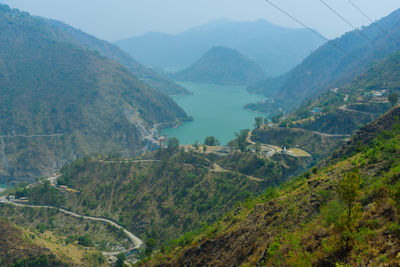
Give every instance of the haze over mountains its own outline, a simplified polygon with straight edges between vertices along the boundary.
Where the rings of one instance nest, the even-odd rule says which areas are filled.
[[[350,32],[322,46],[314,52],[300,64],[294,68],[289,73],[277,78],[272,78],[256,83],[248,88],[248,92],[263,94],[267,96],[273,96],[283,101],[289,100],[298,103],[302,100],[316,95],[325,89],[337,87],[346,84],[371,66],[372,63],[384,58],[400,49],[400,43],[398,39],[400,32],[400,10],[396,10],[391,14],[377,22],[384,31],[383,33],[375,24],[360,29],[363,35],[367,36],[374,44],[365,39],[359,32],[355,31]],[[346,51],[345,53],[329,43],[333,43]]]
[[[246,57],[236,50],[224,47],[213,47],[190,67],[189,68],[171,75],[175,80],[226,85],[248,85],[265,78],[265,74],[258,64]]]
[[[150,66],[156,66],[168,71],[182,70],[190,66],[211,48],[215,46],[223,46],[238,50],[245,55],[258,63],[268,76],[274,76],[282,74],[288,71],[293,67],[298,64],[314,50],[324,42],[319,38],[309,31],[305,29],[291,29],[275,25],[261,19],[253,22],[237,22],[221,19],[208,24],[196,27],[177,35],[171,35],[152,32],[145,35],[124,40],[117,41],[116,44],[129,53],[140,62]]]
[[[151,88],[139,80],[127,69],[116,62],[92,52],[64,42],[59,42],[59,37],[64,35],[41,19],[31,17],[28,13],[10,9],[6,6],[0,5],[0,25],[1,29],[0,42],[0,79],[1,103],[0,132],[1,137],[0,178],[4,180],[19,178],[30,179],[50,174],[66,162],[86,154],[119,152],[130,156],[147,146],[145,137],[152,134],[150,130],[156,123],[170,123],[186,117],[185,112],[181,109],[167,96]]]
[[[384,32],[374,25],[363,28],[361,32],[377,44],[366,41],[358,32],[351,32],[332,42],[351,54],[342,53],[329,44],[324,44],[299,64],[301,52],[311,49],[303,30],[293,30],[258,21],[250,23],[218,21],[172,37],[173,49],[164,41],[147,46],[167,58],[176,58],[172,63],[192,61],[185,69],[169,76],[193,90],[193,94],[170,97],[166,94],[188,93],[170,79],[138,63],[120,48],[75,29],[61,22],[40,18],[0,5],[0,266],[86,266],[90,267],[151,266],[319,266],[400,266],[400,10],[379,21]],[[172,99],[186,108],[191,106],[195,121],[173,129],[195,138],[189,141],[161,128],[177,126],[189,117]],[[249,84],[248,90],[271,97],[265,102],[247,106],[257,110],[267,110],[267,115],[242,109],[243,104],[265,97],[251,96],[244,88]],[[230,45],[215,44],[199,51],[219,38],[260,53],[258,58]],[[270,79],[264,70],[269,63],[279,74],[291,64],[298,64],[287,73]],[[220,129],[230,132],[229,141],[218,137]],[[201,144],[196,140],[203,129],[207,136]],[[201,121],[195,132],[184,127]],[[216,121],[203,123],[203,113]],[[283,64],[279,63],[272,55],[281,57]],[[260,67],[261,53],[266,64]],[[293,38],[300,34],[299,45]]]

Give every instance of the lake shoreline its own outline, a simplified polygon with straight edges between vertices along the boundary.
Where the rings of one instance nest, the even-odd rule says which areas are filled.
[[[196,141],[202,143],[207,136],[215,136],[224,145],[235,137],[234,133],[238,132],[242,129],[249,129],[253,127],[255,117],[259,116],[268,117],[268,114],[252,111],[244,108],[248,104],[265,100],[265,96],[251,94],[247,92],[245,86],[229,86],[209,84],[182,82],[178,83],[193,93],[193,95],[183,95],[171,96],[175,101],[188,115],[193,117],[194,121],[184,122],[179,126],[174,128],[166,128],[161,131],[162,134],[166,134],[170,137],[175,137],[179,139],[181,144],[192,144]]]

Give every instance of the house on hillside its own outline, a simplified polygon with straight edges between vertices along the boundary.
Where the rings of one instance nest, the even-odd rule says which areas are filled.
[[[315,115],[322,113],[322,109],[320,108],[315,108],[311,110],[311,112],[314,116]]]

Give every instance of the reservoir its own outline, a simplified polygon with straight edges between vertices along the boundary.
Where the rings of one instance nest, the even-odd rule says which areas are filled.
[[[5,184],[0,184],[0,193],[1,193],[7,189],[8,189],[8,186]]]
[[[235,137],[234,133],[238,132],[242,129],[252,129],[255,116],[265,116],[267,115],[243,109],[244,105],[254,102],[258,102],[266,100],[264,96],[250,94],[246,91],[244,86],[225,86],[209,84],[204,84],[183,82],[179,83],[193,93],[193,95],[177,95],[172,97],[177,103],[181,107],[185,110],[188,115],[193,117],[195,121],[185,122],[178,128],[169,128],[162,131],[163,134],[167,134],[170,137],[175,137],[179,139],[181,144],[192,144],[196,141],[203,143],[206,136],[215,136],[224,145]]]

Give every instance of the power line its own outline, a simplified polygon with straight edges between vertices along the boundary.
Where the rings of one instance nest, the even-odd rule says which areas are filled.
[[[351,27],[356,31],[368,41],[378,49],[386,53],[383,48],[380,47],[372,40],[356,27],[345,18],[339,13],[325,2],[322,0],[318,0],[323,4],[335,14]]]
[[[363,11],[351,0],[346,0],[357,10],[365,17],[374,25],[383,33],[390,39],[395,42],[398,42],[390,35],[377,23]]]
[[[320,33],[308,26],[278,6],[273,3],[269,0],[264,0],[272,6],[280,11],[289,17],[296,22],[309,30],[324,40],[329,44],[333,46],[345,54],[349,55],[349,56],[363,64],[365,63],[364,60],[362,60],[356,56],[348,52],[340,46],[335,43],[324,36]]]

